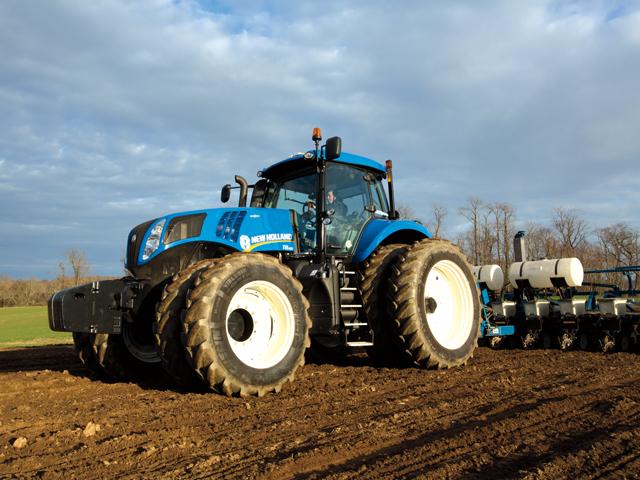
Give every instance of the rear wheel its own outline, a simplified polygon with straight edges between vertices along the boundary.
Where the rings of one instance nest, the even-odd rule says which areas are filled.
[[[393,266],[409,247],[403,244],[392,244],[379,247],[364,263],[361,272],[360,286],[363,305],[369,324],[373,332],[374,343],[372,347],[367,348],[367,353],[375,362],[383,364],[405,364],[408,360],[405,350],[402,345],[395,341],[391,328],[387,305],[389,285],[389,280]]]
[[[472,356],[477,344],[480,322],[480,303],[475,281],[469,264],[460,250],[447,241],[426,239],[415,244],[406,251],[392,267],[388,296],[392,321],[391,325],[397,339],[403,347],[408,357],[419,366],[429,368],[447,368],[465,364]]]
[[[296,371],[304,362],[305,349],[310,345],[308,333],[311,323],[308,313],[309,304],[302,293],[302,285],[293,276],[290,270],[275,258],[260,254],[248,254],[241,253],[228,256],[201,272],[187,303],[188,307],[183,327],[185,333],[187,354],[196,373],[213,389],[227,395],[261,395],[273,391],[279,391],[287,381],[292,381]]]

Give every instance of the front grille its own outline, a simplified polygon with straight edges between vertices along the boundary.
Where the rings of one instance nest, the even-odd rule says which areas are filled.
[[[127,247],[126,265],[129,270],[137,265],[138,254],[145,234],[149,227],[156,219],[137,225],[130,233],[128,238]],[[133,239],[135,234],[135,240]]]

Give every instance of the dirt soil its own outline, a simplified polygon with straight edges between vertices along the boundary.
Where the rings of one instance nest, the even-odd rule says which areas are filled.
[[[227,398],[217,394],[169,389],[155,379],[130,383],[107,383],[91,378],[69,346],[44,346],[0,351],[0,478],[337,478],[569,478],[638,478],[640,474],[640,355],[549,351],[494,351],[481,347],[468,367],[445,371],[376,368],[362,355],[350,356],[344,364],[310,364],[303,367],[295,381],[280,392],[260,399]]]

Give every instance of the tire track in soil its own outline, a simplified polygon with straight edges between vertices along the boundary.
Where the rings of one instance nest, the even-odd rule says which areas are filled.
[[[282,453],[277,457],[270,460],[275,460],[293,455],[301,454],[305,452],[307,442],[303,442],[303,444]],[[356,444],[356,445],[360,443],[364,435],[359,435],[357,432],[356,435],[348,437],[341,437],[342,443]],[[319,441],[315,437],[313,447],[315,454],[319,447],[323,447],[326,442]],[[354,426],[362,419],[359,417],[351,418],[350,426]],[[390,412],[382,416],[385,417],[390,417],[396,413]],[[348,426],[344,424],[343,429],[348,431]],[[240,465],[236,465],[237,468]]]
[[[582,409],[576,407],[576,405],[565,406],[563,414],[561,417],[564,422],[573,418],[579,418],[592,410],[593,401],[586,401]],[[521,437],[523,433],[529,434],[531,429],[535,434],[536,426],[545,427],[550,427],[548,420],[559,413],[556,409],[550,417],[543,418],[537,423],[530,420],[526,420],[529,424],[529,428],[523,428],[519,426],[516,426],[511,433],[515,433],[516,428]],[[409,471],[405,470],[393,470],[390,476],[394,477],[411,473],[416,473],[416,471]],[[421,458],[422,462],[427,464],[431,464],[432,468],[438,465],[429,461],[429,455],[425,455],[421,456],[417,455],[412,455],[414,459],[415,457]],[[442,460],[444,455],[444,460],[448,460],[446,457],[446,451],[435,449],[435,453],[432,455],[438,457]],[[450,432],[444,432],[441,437],[445,438],[453,434],[460,433],[457,431],[452,431]],[[378,456],[383,457],[387,457],[389,453],[388,451],[378,452]],[[414,439],[413,443],[420,445],[422,444],[424,439]],[[562,402],[567,399],[560,397],[558,399],[550,399],[555,402]],[[536,415],[536,411],[532,411],[527,414],[527,417],[532,417]],[[568,419],[567,411],[574,411],[572,417]],[[468,450],[464,452],[467,457],[469,453],[475,454],[478,453]],[[591,390],[597,392],[606,389],[601,388],[599,389],[593,389]],[[510,433],[508,429],[506,432],[500,430],[500,436],[504,433]],[[491,438],[485,438],[486,442],[490,443]],[[467,440],[463,439],[464,444],[471,443]],[[503,415],[499,413],[494,417],[498,418]],[[459,450],[462,448],[453,446],[453,449]],[[356,461],[350,463],[365,463]],[[540,405],[536,405],[536,409],[539,409]],[[433,450],[433,445],[428,446]],[[465,428],[465,430],[469,428],[468,424]],[[637,383],[637,377],[635,382],[629,382],[632,383]],[[571,396],[566,398],[570,400]],[[426,435],[432,437],[435,435]],[[403,451],[403,448],[398,449]]]
[[[352,466],[365,464],[394,455],[400,454],[404,456],[407,449],[424,449],[428,451],[420,455],[412,454],[411,458],[420,460],[416,461],[405,461],[401,463],[403,469],[392,469],[387,471],[378,468],[377,474],[385,473],[390,478],[397,478],[418,472],[426,465],[431,465],[431,469],[440,467],[450,461],[456,460],[460,462],[460,457],[467,457],[477,454],[477,449],[468,448],[467,445],[473,445],[475,441],[470,441],[466,438],[469,431],[474,431],[481,423],[507,422],[514,417],[518,417],[520,413],[527,411],[529,417],[536,413],[522,408],[509,415],[502,411],[491,415],[487,418],[442,430],[428,433],[405,441],[398,445],[391,446],[356,459],[352,459],[343,466],[345,470],[350,471]],[[540,426],[545,426],[552,415],[542,419],[537,422],[529,422],[528,428],[521,428],[517,426],[510,428],[501,428],[497,435],[513,434],[516,428],[521,435],[531,430],[535,431]],[[433,448],[450,437],[460,438],[460,444],[455,444],[443,449]],[[564,398],[551,399],[551,402],[564,401]],[[575,418],[584,412],[578,411],[574,413]],[[419,468],[409,468],[419,464]],[[541,405],[535,405],[536,410]],[[492,439],[488,438],[487,443]],[[475,445],[479,445],[476,440]]]
[[[535,456],[534,460],[526,460],[515,448],[503,451],[496,461],[490,463],[479,471],[474,465],[473,459],[482,454],[482,450],[477,448],[473,449],[465,448],[465,445],[481,446],[477,438],[473,438],[473,429],[466,429],[461,436],[455,435],[457,442],[449,449],[455,451],[455,455],[447,455],[447,451],[440,450],[437,445],[426,445],[422,442],[418,442],[418,449],[433,452],[429,455],[420,456],[417,452],[413,452],[413,458],[420,457],[422,461],[413,465],[403,461],[401,469],[391,469],[387,471],[383,468],[379,469],[380,473],[388,473],[388,478],[397,478],[418,473],[424,469],[425,465],[429,465],[431,473],[438,476],[448,473],[446,468],[448,464],[454,462],[459,466],[463,463],[469,463],[468,467],[457,472],[465,478],[474,474],[494,475],[498,478],[502,477],[521,474],[544,459],[551,459],[557,454],[553,453]],[[531,443],[528,438],[536,435],[545,428],[554,428],[558,426],[548,421],[553,417],[548,417],[533,423],[530,419],[537,411],[529,411],[524,419],[517,418],[517,414],[504,419],[503,425],[493,425],[500,428],[499,436],[509,435],[511,439],[518,439],[526,444]],[[585,408],[577,409],[571,416],[563,415],[562,422],[569,421],[575,431],[579,432],[585,421],[583,417],[590,409],[591,404],[586,404]],[[575,445],[578,438],[573,434],[563,442],[559,442],[552,450],[566,451],[571,445]],[[530,423],[529,428],[521,428],[512,424],[515,419]],[[484,438],[485,444],[494,444],[496,434],[488,438]],[[592,429],[586,432],[590,441],[595,433]],[[439,440],[444,440],[448,435],[443,435]]]
[[[297,446],[294,447],[284,452],[279,454],[274,460],[276,460],[281,457],[286,457],[292,454],[294,455],[299,452],[303,452],[305,449],[305,444],[309,443],[308,439],[304,439],[307,441],[299,440],[295,442]],[[355,424],[361,420],[359,416],[351,421],[352,424]],[[283,443],[288,439],[284,437],[282,438],[278,438],[278,442]],[[330,428],[335,428],[335,426],[328,425],[323,427],[323,429]],[[305,425],[299,430],[307,430],[307,426]],[[238,464],[234,466],[237,470],[241,465]],[[314,446],[317,450],[318,445]],[[352,407],[346,407],[350,409]],[[241,434],[245,434],[242,431]],[[353,443],[353,440],[350,441]]]
[[[544,421],[539,421],[540,425],[543,425],[544,423]],[[559,398],[558,401],[562,401],[564,400],[563,398]],[[583,412],[577,412],[576,415],[579,415]],[[406,473],[408,472],[404,472],[402,473]],[[574,409],[573,407],[570,408]],[[565,417],[566,419],[566,414]],[[400,472],[395,472],[398,473]],[[520,430],[522,430],[521,428]],[[587,406],[588,408],[588,405]]]
[[[172,391],[159,384],[104,383],[88,379],[68,347],[12,351],[10,355],[0,350],[0,477],[91,478],[135,478],[144,473],[159,478],[350,478],[363,475],[369,478],[393,478],[424,475],[452,477],[529,476],[533,478],[561,478],[571,472],[587,479],[638,473],[640,434],[637,425],[640,405],[638,356],[628,354],[602,355],[583,352],[499,351],[481,349],[467,368],[442,371],[380,369],[372,367],[361,356],[351,357],[342,365],[307,365],[281,394],[258,399],[230,399],[206,393]],[[90,419],[104,427],[95,437],[84,438],[81,431]],[[29,445],[21,451],[11,448],[10,439],[19,435],[29,438]]]

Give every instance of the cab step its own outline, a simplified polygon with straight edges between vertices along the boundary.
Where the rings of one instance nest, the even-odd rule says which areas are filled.
[[[373,342],[367,341],[348,341],[347,340],[346,345],[352,347],[362,347],[373,346]]]

